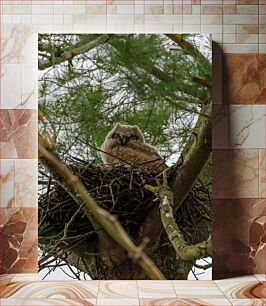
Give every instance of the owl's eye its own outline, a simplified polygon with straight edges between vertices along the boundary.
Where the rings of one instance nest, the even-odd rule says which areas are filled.
[[[135,139],[135,141],[138,140],[138,136],[136,135],[132,135],[131,134],[130,139],[134,141]]]

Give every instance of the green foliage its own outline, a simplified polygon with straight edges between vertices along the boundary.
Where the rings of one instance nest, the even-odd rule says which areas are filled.
[[[180,150],[189,136],[202,104],[211,99],[211,90],[193,80],[194,76],[200,77],[211,76],[210,51],[210,44],[207,37],[183,36],[188,40],[204,47],[206,58],[193,56],[186,50],[181,48],[164,35],[146,34],[137,35],[110,35],[108,41],[84,54],[40,72],[39,107],[45,115],[47,127],[56,139],[56,150],[62,157],[71,154],[86,159],[95,159],[100,163],[99,154],[93,147],[100,147],[108,131],[118,122],[138,125],[144,133],[147,142],[159,147],[163,155],[168,158],[172,155],[171,147],[177,144]],[[53,34],[53,35],[39,35],[39,43],[45,43],[53,46],[52,51],[59,47],[64,50],[69,50],[80,47],[95,39],[98,35],[69,35]],[[39,53],[39,61],[50,55],[53,65],[58,62],[54,52],[43,52]]]

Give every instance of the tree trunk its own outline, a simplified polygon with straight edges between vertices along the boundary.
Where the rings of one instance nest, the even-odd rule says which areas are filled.
[[[65,261],[74,266],[78,269],[88,274],[92,279],[107,280],[139,280],[149,279],[142,269],[131,260],[124,251],[116,245],[113,245],[113,250],[116,250],[115,255],[111,254],[99,254],[96,245],[94,247],[95,251],[95,255],[91,255],[82,257],[74,253],[69,254],[65,260]],[[167,244],[159,249],[149,252],[151,250],[146,250],[146,252],[158,267],[160,267],[161,271],[167,279],[178,279],[183,280],[187,278],[193,264],[182,261],[177,261],[175,251],[171,245]],[[119,253],[116,249],[119,248]]]

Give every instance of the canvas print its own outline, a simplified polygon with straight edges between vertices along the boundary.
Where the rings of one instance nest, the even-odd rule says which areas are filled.
[[[38,36],[39,103],[39,272],[44,279],[52,279],[60,276],[69,279],[99,279],[103,280],[130,279],[211,279],[211,198],[212,194],[211,175],[211,114],[212,92],[212,56],[211,37],[207,34],[43,34]]]

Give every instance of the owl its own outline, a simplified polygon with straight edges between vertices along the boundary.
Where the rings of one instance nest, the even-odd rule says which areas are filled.
[[[128,125],[124,125],[117,123],[111,131],[107,135],[104,142],[101,147],[101,156],[103,161],[105,165],[112,166],[120,165],[121,164],[131,166],[139,166],[150,169],[159,171],[159,172],[163,171],[166,167],[162,158],[158,153],[155,148],[150,145],[145,143],[143,135],[137,126]]]

